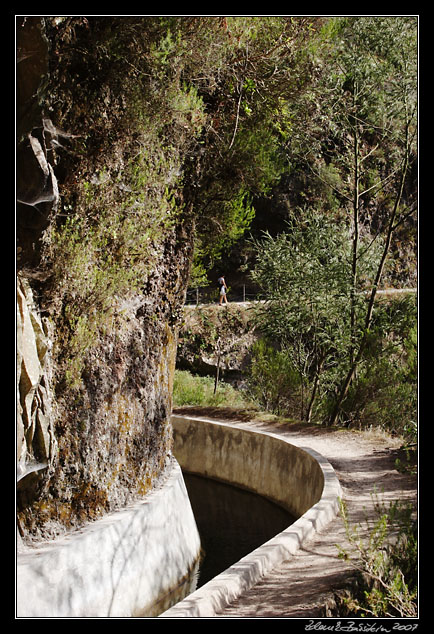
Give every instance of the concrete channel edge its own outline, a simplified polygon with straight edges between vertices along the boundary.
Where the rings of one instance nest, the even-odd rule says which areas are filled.
[[[334,469],[325,457],[310,448],[299,447],[299,449],[310,454],[319,465],[324,477],[323,491],[319,500],[289,527],[244,557],[184,599],[161,614],[158,618],[211,618],[252,587],[263,577],[280,563],[295,554],[302,544],[327,525],[338,513],[342,490]],[[262,432],[255,432],[280,438],[282,442],[292,444],[284,437]],[[203,420],[204,423],[219,424],[215,421]]]

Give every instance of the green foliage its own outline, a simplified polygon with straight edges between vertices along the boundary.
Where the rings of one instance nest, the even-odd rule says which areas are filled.
[[[350,272],[350,246],[347,227],[317,213],[306,213],[288,225],[288,230],[274,238],[268,234],[255,243],[257,261],[251,277],[261,286],[265,302],[256,307],[256,319],[261,329],[274,343],[279,352],[270,354],[270,361],[261,368],[266,382],[279,394],[267,399],[271,403],[283,403],[288,391],[279,378],[279,370],[274,364],[275,355],[283,355],[289,364],[288,381],[295,370],[299,378],[298,397],[301,401],[302,418],[313,416],[317,420],[326,420],[335,400],[336,389],[346,368],[353,344],[350,315],[353,282]],[[342,417],[346,424],[361,427],[376,426],[406,436],[409,421],[416,419],[416,306],[413,297],[377,301],[363,357],[346,399],[342,406]],[[354,299],[356,332],[362,331],[366,306],[364,285],[368,284],[377,265],[379,244],[372,243],[367,236],[361,239],[359,261],[359,285]]]
[[[192,282],[203,283],[207,270],[250,228],[254,214],[254,196],[268,196],[284,174],[290,160],[292,178],[304,179],[306,164],[318,175],[315,189],[307,178],[300,198],[319,198],[323,215],[316,220],[305,213],[293,221],[290,236],[278,242],[267,266],[263,257],[260,265],[285,283],[273,289],[274,299],[266,308],[270,330],[304,382],[314,386],[320,373],[322,389],[329,392],[335,387],[340,360],[348,349],[350,333],[341,316],[348,315],[349,281],[344,265],[350,254],[343,242],[350,223],[338,227],[335,236],[325,214],[341,216],[352,185],[348,164],[348,131],[354,129],[354,114],[363,115],[363,187],[380,191],[382,206],[390,202],[389,179],[400,156],[398,140],[380,132],[403,120],[403,106],[411,107],[414,19],[333,19],[281,16],[207,16],[95,16],[87,18],[71,18],[55,23],[46,18],[47,35],[57,56],[52,70],[46,106],[58,126],[78,134],[71,152],[62,154],[63,169],[71,174],[62,185],[62,205],[46,237],[46,259],[52,261],[66,334],[64,354],[74,360],[74,376],[79,377],[80,358],[115,321],[117,298],[142,288],[159,255],[166,236],[174,226],[185,223],[196,246]],[[369,280],[368,265],[375,262],[374,247],[360,252],[359,281]],[[291,263],[291,272],[284,272],[285,258]],[[367,89],[355,93],[357,81]],[[383,179],[385,185],[375,189],[377,178]],[[275,329],[270,326],[273,314],[277,316]],[[356,304],[358,321],[361,303]]]
[[[209,280],[207,274],[207,268],[205,264],[205,249],[200,246],[199,241],[196,242],[193,260],[191,268],[189,283],[190,287],[194,289],[195,288],[205,287],[209,284]]]
[[[255,211],[251,201],[251,195],[242,189],[236,195],[232,194],[231,198],[210,202],[207,213],[210,214],[205,222],[204,218],[201,223],[208,222],[210,231],[206,234],[203,223],[196,239],[192,276],[190,282],[191,287],[204,286],[208,284],[207,271],[219,261],[223,253],[236,243],[244,234],[248,230],[255,215]]]
[[[416,308],[414,297],[379,302],[375,319],[363,360],[344,401],[342,407],[347,424],[359,427],[377,427],[399,435],[407,442],[417,442],[417,426],[414,422],[417,418],[417,349]]]
[[[104,17],[92,16],[88,18],[70,18],[56,23],[46,18],[47,34],[57,55],[46,106],[58,126],[78,133],[73,152],[66,156],[72,178],[67,178],[62,190],[63,207],[45,239],[47,263],[50,258],[55,268],[54,281],[67,312],[65,356],[70,339],[78,376],[79,358],[99,333],[110,322],[117,297],[142,287],[158,256],[158,250],[171,226],[188,220],[191,229],[189,239],[196,241],[194,278],[204,280],[205,269],[248,229],[254,215],[252,193],[265,192],[281,171],[275,127],[267,125],[272,111],[275,120],[283,95],[295,90],[295,50],[309,37],[309,21],[294,22],[284,18],[150,16]],[[283,57],[284,51],[294,51],[294,56]],[[279,74],[272,73],[279,62]]]
[[[208,116],[200,142],[200,171],[196,170],[193,176],[197,236],[196,243],[195,269],[204,271],[212,267],[225,251],[242,236],[249,227],[254,214],[251,196],[267,194],[280,177],[284,166],[284,160],[279,139],[284,128],[279,124],[281,112],[286,111],[285,95],[299,90],[295,78],[300,77],[303,64],[296,65],[297,41],[301,49],[309,35],[309,21],[294,22],[286,18],[268,18],[231,17],[205,19],[194,22],[205,42],[190,51],[189,65],[196,65],[196,77],[193,82],[203,100]],[[277,63],[280,73],[275,72]]]
[[[411,503],[392,502],[388,507],[376,498],[375,505],[376,518],[372,521],[366,521],[367,537],[361,536],[362,525],[352,526],[349,521],[345,504],[341,502],[341,514],[343,518],[350,549],[349,551],[338,546],[339,556],[351,563],[360,574],[361,590],[357,596],[348,601],[348,608],[358,616],[393,617],[417,617],[417,588],[418,578],[417,569],[418,559],[417,536],[417,526],[413,518],[414,512]]]
[[[351,295],[351,279],[348,268],[349,251],[348,232],[345,226],[335,224],[329,219],[318,214],[305,212],[301,218],[290,223],[287,231],[274,238],[268,235],[256,243],[256,264],[251,277],[262,288],[266,302],[257,308],[257,318],[261,328],[291,358],[293,366],[302,378],[315,386],[320,373],[324,389],[332,390],[340,358],[348,353],[351,342],[351,334],[348,327],[349,299]],[[359,306],[364,303],[360,296]]]
[[[360,231],[381,232],[387,224],[400,188],[400,178],[404,176],[406,183],[405,199],[399,206],[397,218],[406,218],[416,207],[416,190],[406,167],[406,155],[413,162],[416,156],[417,43],[417,19],[410,17],[377,17],[360,16],[335,18],[325,21],[313,42],[316,52],[317,71],[306,89],[290,104],[293,120],[297,122],[287,144],[291,165],[295,167],[292,179],[299,182],[298,204],[304,198],[305,202],[341,218],[353,215]],[[392,246],[405,234],[407,241],[409,229],[415,238],[415,223],[403,223],[396,226]]]
[[[251,348],[251,361],[247,376],[247,393],[250,399],[266,410],[278,415],[287,414],[298,410],[299,406],[301,379],[288,354],[282,351],[277,350],[261,339]]]
[[[231,386],[223,381],[219,381],[216,391],[214,393],[214,386],[215,382],[214,378],[194,375],[187,371],[176,370],[174,379],[173,398],[174,406],[180,407],[184,405],[218,407],[218,406],[233,407],[240,407],[244,406],[245,402],[240,393]]]

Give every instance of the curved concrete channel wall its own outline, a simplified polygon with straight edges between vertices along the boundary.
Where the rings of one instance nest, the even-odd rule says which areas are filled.
[[[155,616],[173,601],[171,593],[185,598],[161,614],[163,618],[211,617],[253,585],[269,570],[295,552],[305,540],[335,516],[342,490],[330,464],[313,450],[294,446],[281,436],[248,430],[213,421],[173,416],[175,459],[165,481],[142,501],[97,521],[74,533],[35,548],[22,548],[17,554],[16,577],[16,613],[18,618],[128,617]],[[200,539],[181,470],[212,478],[255,492],[278,503],[299,519],[285,530],[194,592],[188,594],[200,553]]]
[[[283,507],[298,518],[291,526],[258,548],[162,614],[160,618],[174,618],[211,617],[251,587],[272,568],[295,553],[302,543],[330,521],[337,514],[342,490],[333,468],[325,458],[309,448],[298,447],[288,442],[284,437],[266,432],[253,431],[214,421],[172,415],[175,441],[174,453],[184,471],[223,481],[252,491],[270,499]]]
[[[156,615],[154,604],[160,600],[166,607],[172,603],[164,601],[165,596],[178,587],[183,579],[188,587],[188,575],[198,563],[200,552],[200,540],[180,466],[174,459],[166,481],[142,501],[105,517],[79,531],[36,548],[27,548],[17,556],[16,577],[17,618],[127,617]],[[188,594],[189,587],[181,589],[181,597]]]

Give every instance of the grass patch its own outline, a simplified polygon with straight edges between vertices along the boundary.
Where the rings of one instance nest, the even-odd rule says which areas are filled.
[[[220,381],[214,394],[215,379],[211,376],[199,376],[183,370],[175,370],[173,394],[173,407],[178,408],[202,408],[208,411],[216,410],[212,413],[223,419],[235,419],[262,423],[283,424],[295,424],[294,419],[281,416],[265,411],[244,392],[223,381]]]
[[[187,371],[181,370],[175,370],[173,397],[173,403],[175,407],[181,407],[187,405],[209,407],[221,407],[244,408],[247,404],[241,393],[229,384],[220,380],[215,391],[215,378],[208,376],[202,376],[194,375]]]

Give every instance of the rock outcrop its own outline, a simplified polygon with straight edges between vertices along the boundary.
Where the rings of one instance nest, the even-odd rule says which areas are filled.
[[[177,355],[177,368],[187,370],[198,374],[214,376],[217,366],[225,379],[235,383],[242,380],[251,360],[251,347],[261,337],[255,325],[254,314],[254,305],[230,304],[226,306],[221,306],[214,304],[197,307],[191,306],[184,306],[184,319],[179,334],[179,341]]]
[[[25,504],[26,493],[35,488],[41,481],[41,475],[52,467],[56,452],[56,442],[54,437],[51,410],[51,393],[48,358],[51,342],[37,311],[30,286],[24,278],[19,277],[17,289],[17,385],[18,389],[17,400],[17,470],[18,492],[21,504]]]
[[[17,69],[18,104],[17,109],[17,409],[17,500],[18,526],[25,545],[42,541],[83,525],[144,496],[166,477],[171,464],[172,432],[170,422],[179,315],[184,300],[192,252],[192,231],[184,217],[168,222],[162,216],[171,206],[159,203],[167,193],[169,179],[159,156],[158,173],[163,172],[161,187],[151,174],[152,187],[147,187],[131,158],[137,155],[138,139],[132,106],[123,93],[126,83],[118,82],[122,69],[112,78],[112,59],[103,46],[116,46],[118,33],[112,33],[108,20],[95,20],[92,35],[86,18],[17,17],[18,64]],[[68,235],[68,219],[80,223],[81,237]],[[90,235],[97,235],[101,241],[95,248],[84,241]],[[128,112],[131,119],[123,129],[118,125]],[[76,262],[66,251],[75,243]],[[93,296],[94,291],[104,293],[104,302]],[[105,72],[97,73],[103,58]],[[174,168],[170,163],[166,169],[170,176]],[[142,224],[135,230],[140,213]],[[134,77],[128,87],[135,89]],[[102,269],[107,276],[98,279]],[[81,269],[73,268],[78,259]],[[129,22],[121,22],[127,31]],[[104,217],[101,210],[111,210]]]

